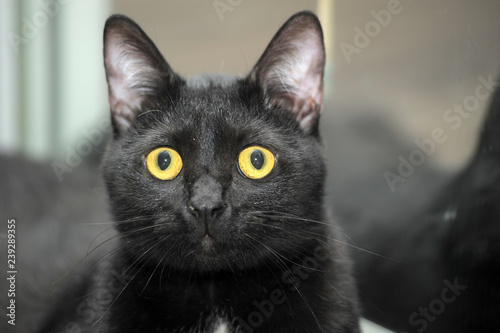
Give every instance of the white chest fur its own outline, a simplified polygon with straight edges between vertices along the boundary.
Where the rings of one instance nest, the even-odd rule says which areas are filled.
[[[215,327],[213,333],[229,333],[228,324],[226,321],[221,320]]]

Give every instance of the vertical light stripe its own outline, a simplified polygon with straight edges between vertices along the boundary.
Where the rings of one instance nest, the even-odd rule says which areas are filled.
[[[26,35],[27,40],[23,48],[25,64],[24,62],[23,81],[24,115],[23,119],[25,128],[25,152],[29,155],[36,158],[43,158],[51,153],[51,136],[52,132],[51,119],[51,113],[52,109],[51,100],[51,89],[49,85],[49,79],[53,72],[50,59],[53,51],[50,47],[51,43],[50,25],[53,19],[46,13],[38,0],[25,0],[25,4],[22,9],[21,26],[22,36]],[[32,34],[25,34],[23,31],[29,30]]]
[[[20,83],[19,76],[19,56],[14,45],[13,40],[15,34],[19,35],[18,24],[19,20],[18,13],[18,0],[2,0],[0,3],[0,36],[2,36],[0,43],[0,152],[13,152],[20,149],[21,143],[19,130],[20,126],[19,119],[19,87]]]
[[[334,0],[318,0],[318,16],[322,24],[323,31],[325,43],[325,47],[327,54],[327,63],[333,63],[333,59],[334,31]]]
[[[325,47],[326,54],[325,81],[324,79],[325,84],[324,89],[326,98],[327,96],[332,93],[333,85],[334,56],[334,4],[335,4],[334,0],[318,0],[317,6],[318,10],[317,9],[318,16],[321,22],[323,30]]]
[[[108,117],[107,88],[103,64],[102,45],[103,30],[105,21],[111,11],[111,5],[110,1],[94,0],[72,0],[65,5],[60,20],[59,43],[61,47],[58,57],[60,61],[59,66],[59,81],[61,85],[58,103],[61,117],[59,121],[60,143],[60,150],[65,153],[64,149],[68,146],[72,148],[85,138],[82,131],[95,129],[100,121]]]

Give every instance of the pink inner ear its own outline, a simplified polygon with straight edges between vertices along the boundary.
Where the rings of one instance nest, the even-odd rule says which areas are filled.
[[[120,130],[121,131],[126,130],[131,124],[135,118],[136,114],[129,106],[125,105],[120,102],[117,102],[112,110],[113,118],[114,116],[116,127],[117,125]]]
[[[128,46],[120,42],[118,38],[112,38],[106,46],[105,63],[109,88],[109,100],[112,111],[118,102],[127,105],[132,110],[140,107],[141,101],[138,92],[134,87],[134,80],[140,80],[141,65],[139,59],[134,59],[132,51],[127,50]]]
[[[271,84],[271,89],[278,93],[271,97],[271,102],[279,105],[289,110],[295,114],[296,118],[300,125],[305,131],[311,128],[318,117],[321,109],[323,93],[323,83],[324,51],[321,36],[313,29],[306,30],[299,32],[295,39],[288,41],[289,45],[274,63],[267,75],[267,85]]]
[[[322,33],[320,23],[313,13],[298,13],[290,18],[282,27],[274,37],[249,76],[252,79],[256,79],[266,94],[271,104],[279,105],[280,107],[293,113],[297,121],[305,132],[310,133],[316,128],[322,103],[323,91],[323,76],[325,57]]]
[[[300,126],[302,128],[307,130],[311,128],[313,124],[316,120],[319,115],[321,108],[322,92],[321,92],[314,97],[316,98],[310,97],[304,98],[300,97],[290,94],[284,94],[276,96],[271,102],[285,109],[291,110]]]
[[[126,56],[124,56],[124,51],[112,40],[106,47],[105,62],[109,91],[108,99],[111,111],[114,118],[116,126],[122,131],[128,128],[134,119],[136,112],[140,107],[142,100],[138,93],[133,88],[131,82],[134,76],[133,69]]]
[[[128,128],[134,119],[145,97],[153,92],[154,90],[161,82],[160,72],[153,64],[155,60],[150,58],[145,50],[141,48],[140,40],[135,42],[124,34],[118,29],[110,30],[105,42],[105,65],[109,91],[109,105],[116,124],[122,130]]]

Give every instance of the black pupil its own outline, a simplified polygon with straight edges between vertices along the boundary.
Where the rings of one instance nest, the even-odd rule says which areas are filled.
[[[171,157],[168,151],[162,151],[158,156],[158,167],[162,170],[166,170],[169,166],[171,162]]]
[[[261,151],[257,150],[254,150],[251,155],[250,160],[251,158],[251,162],[255,169],[259,170],[263,167],[265,159],[264,156]]]

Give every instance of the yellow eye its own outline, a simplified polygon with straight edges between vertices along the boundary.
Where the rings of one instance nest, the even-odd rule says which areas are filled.
[[[182,169],[183,165],[182,160],[179,154],[173,149],[164,147],[160,147],[152,151],[147,155],[146,164],[149,171],[153,176],[161,180],[170,180],[174,178],[179,174]]]
[[[259,146],[252,146],[243,150],[240,154],[238,160],[238,167],[241,173],[245,176],[251,179],[260,179],[266,176],[273,170],[275,163],[275,157],[273,153],[267,149]]]

